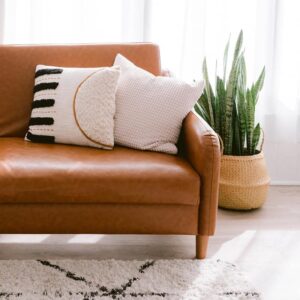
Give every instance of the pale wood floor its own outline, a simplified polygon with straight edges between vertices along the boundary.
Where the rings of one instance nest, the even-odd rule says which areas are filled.
[[[218,258],[235,263],[246,273],[250,281],[263,293],[264,299],[277,300],[300,300],[300,187],[271,187],[268,201],[262,209],[246,213],[219,210],[218,224],[216,235],[210,239],[208,258]],[[113,258],[117,259],[176,258],[194,258],[194,237],[188,236],[140,236],[130,235],[126,236],[110,235],[0,235],[0,259],[72,258],[91,259],[100,259]]]

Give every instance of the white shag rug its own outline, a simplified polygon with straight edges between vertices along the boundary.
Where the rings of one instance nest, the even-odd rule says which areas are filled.
[[[74,300],[121,299],[178,300],[184,299],[188,300],[243,299],[261,299],[260,295],[247,281],[235,265],[218,260],[193,260],[164,260],[130,261],[106,260],[101,261],[89,260],[4,260],[0,261],[0,299],[23,300],[70,299]]]

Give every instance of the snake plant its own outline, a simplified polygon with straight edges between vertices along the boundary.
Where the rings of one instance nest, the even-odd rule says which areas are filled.
[[[259,123],[255,124],[255,108],[258,100],[259,94],[263,86],[265,75],[265,68],[263,68],[256,82],[251,85],[251,87],[247,87],[246,66],[244,55],[242,48],[243,42],[243,31],[241,31],[236,42],[232,62],[231,68],[227,77],[227,69],[228,53],[230,41],[226,45],[224,53],[223,66],[223,73],[221,77],[216,74],[214,88],[209,80],[206,57],[203,62],[203,74],[205,86],[204,91],[195,105],[195,111],[216,131],[223,141],[225,155],[253,155],[257,153],[258,144],[261,138],[261,128]]]

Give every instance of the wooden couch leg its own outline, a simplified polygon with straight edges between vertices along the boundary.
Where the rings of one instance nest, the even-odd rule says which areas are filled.
[[[207,251],[208,242],[209,236],[201,235],[196,235],[196,258],[199,259],[204,259],[206,257]]]

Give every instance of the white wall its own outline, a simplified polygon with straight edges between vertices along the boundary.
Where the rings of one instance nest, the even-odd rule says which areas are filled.
[[[300,150],[300,145],[292,143],[286,142],[284,144],[279,142],[279,143],[273,142],[275,143],[266,143],[264,148],[264,152],[270,177],[271,177],[271,185],[300,185],[300,164],[299,160]],[[292,151],[287,150],[292,148]]]
[[[5,9],[4,7],[5,3],[4,5],[4,0],[0,0],[0,44],[3,42],[4,35],[4,31],[2,30],[1,29],[3,28],[4,24],[4,13]]]

